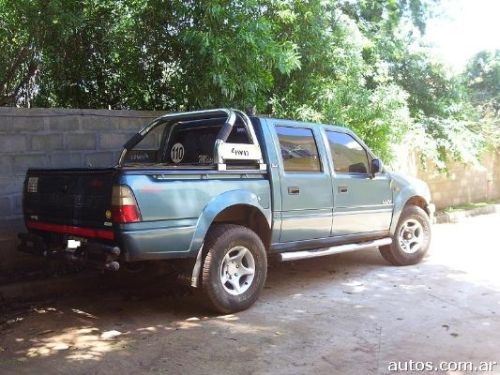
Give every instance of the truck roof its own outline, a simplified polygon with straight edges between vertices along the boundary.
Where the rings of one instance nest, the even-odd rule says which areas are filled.
[[[315,126],[322,126],[327,127],[332,130],[345,133],[356,134],[352,130],[346,127],[341,125],[337,125],[318,123],[303,121],[278,118],[269,117],[261,116],[253,116],[256,118],[265,120],[278,121],[283,124],[298,127],[302,124],[302,125]]]

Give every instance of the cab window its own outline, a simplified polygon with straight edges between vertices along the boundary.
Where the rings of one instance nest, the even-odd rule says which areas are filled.
[[[214,161],[213,156],[215,143],[218,135],[225,122],[225,119],[209,119],[203,120],[184,121],[172,124],[166,122],[159,125],[146,134],[143,140],[127,153],[126,162],[135,163],[159,163],[167,165],[175,165],[212,166]],[[228,143],[242,143],[247,144],[251,143],[250,138],[244,125],[239,118],[233,127],[231,132],[227,140]],[[231,162],[232,166],[239,162]],[[240,164],[244,165],[245,161],[241,161]]]
[[[369,168],[367,152],[353,137],[348,134],[334,131],[326,131],[332,156],[334,168],[335,172],[340,173],[361,174],[365,174],[369,173]]]

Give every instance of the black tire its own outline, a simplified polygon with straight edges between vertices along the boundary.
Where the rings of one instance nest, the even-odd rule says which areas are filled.
[[[257,300],[264,286],[267,275],[267,256],[264,245],[258,235],[247,227],[231,224],[223,224],[219,225],[214,225],[209,231],[205,240],[205,244],[206,254],[203,263],[201,275],[201,288],[206,304],[210,309],[220,313],[231,313],[247,309]],[[254,270],[253,278],[247,290],[238,295],[230,294],[224,286],[221,277],[221,268],[224,261],[224,257],[235,247],[244,247],[249,250],[254,261]]]
[[[387,261],[394,265],[399,266],[413,265],[420,262],[427,252],[430,245],[431,237],[431,225],[429,217],[423,209],[417,206],[410,205],[404,208],[402,212],[395,231],[392,244],[390,245],[380,247],[380,253]],[[421,224],[423,239],[420,248],[414,252],[409,252],[404,250],[400,242],[400,234],[402,231],[403,224],[409,221],[416,221]]]

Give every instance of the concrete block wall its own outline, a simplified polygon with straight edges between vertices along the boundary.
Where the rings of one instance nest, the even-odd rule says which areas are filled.
[[[448,174],[439,174],[436,170],[431,167],[424,169],[421,167],[417,168],[417,176],[427,182],[432,193],[433,199],[438,209],[454,206],[477,202],[496,200],[500,199],[500,153],[491,152],[484,154],[479,165],[466,165],[456,162],[448,163]]]
[[[422,179],[429,185],[434,203],[439,210],[452,206],[464,205],[469,203],[500,200],[500,150],[484,152],[478,165],[468,165],[458,162],[449,162],[447,166],[447,173],[439,173],[429,161],[424,169],[420,161],[420,156],[407,144],[396,145],[395,152],[396,158],[389,166],[390,170],[400,171],[408,175]]]
[[[22,187],[27,167],[56,168],[84,167],[88,166],[101,167],[111,166],[115,164],[122,146],[132,135],[163,112],[54,109],[24,109],[0,107],[0,272],[5,269],[21,265],[29,259],[16,251],[17,241],[16,236],[18,232],[24,230],[22,215]]]

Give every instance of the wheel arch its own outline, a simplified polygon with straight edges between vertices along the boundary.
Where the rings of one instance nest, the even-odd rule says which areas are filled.
[[[196,256],[203,244],[206,235],[211,226],[215,223],[231,223],[246,226],[258,234],[267,249],[269,245],[271,237],[271,211],[270,207],[263,207],[258,196],[254,193],[246,190],[234,190],[223,193],[211,200],[204,209],[199,218],[190,248],[191,255]]]
[[[408,199],[403,207],[407,207],[411,205],[416,206],[421,208],[426,212],[429,217],[431,215],[430,210],[429,210],[427,201],[422,196],[416,195]]]
[[[429,203],[423,196],[411,191],[406,191],[406,194],[401,194],[395,202],[392,220],[390,230],[391,235],[394,234],[402,212],[406,207],[413,205],[419,207],[424,210],[429,217],[431,217],[432,213],[429,208]]]
[[[247,227],[256,233],[259,237],[267,250],[268,250],[271,242],[271,228],[264,214],[257,207],[246,204],[239,204],[230,206],[219,212],[210,225],[219,224],[235,224]]]
[[[270,207],[263,207],[260,203],[259,197],[254,193],[245,190],[227,191],[209,202],[203,211],[198,221],[196,230],[191,243],[190,252],[192,256],[196,258],[192,271],[191,278],[191,287],[197,287],[199,283],[199,278],[204,250],[203,246],[206,235],[211,226],[215,223],[233,223],[246,226],[255,231],[262,240],[267,250],[271,241],[272,228],[271,225],[271,211]]]

